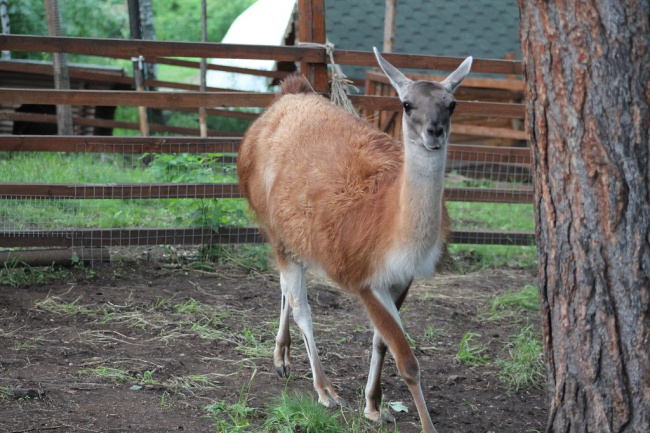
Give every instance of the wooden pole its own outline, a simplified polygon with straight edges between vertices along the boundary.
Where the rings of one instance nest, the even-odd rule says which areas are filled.
[[[325,12],[324,0],[298,0],[299,31],[299,42],[323,44],[326,43]],[[317,92],[328,92],[328,78],[326,58],[326,54],[323,49],[323,57],[321,62],[317,63],[301,63],[301,71],[308,79]]]
[[[52,53],[54,86],[58,90],[70,90],[70,83],[68,67],[68,57],[66,53]],[[48,30],[49,36],[62,36],[60,20],[59,9],[57,0],[44,0]],[[59,135],[73,135],[72,107],[70,105],[56,105],[58,132]]]
[[[394,41],[395,37],[395,26],[396,4],[397,0],[386,0],[384,32],[383,51],[387,53],[393,52]]]
[[[201,11],[202,9],[201,18],[201,42],[207,42],[207,11],[206,0],[201,0]],[[200,63],[200,92],[206,92],[206,86],[207,58],[201,58]],[[199,115],[200,137],[207,137],[206,107],[199,107]]]
[[[131,39],[140,39],[142,38],[140,26],[140,17],[139,0],[128,0],[129,17],[130,27]],[[144,91],[144,57],[142,56],[132,57],[133,65],[133,72],[136,89],[139,92]],[[138,111],[140,126],[140,131],[142,136],[148,136],[150,131],[149,130],[147,111],[146,107],[142,106],[138,106]]]
[[[9,20],[7,0],[0,0],[0,17],[2,28],[2,34],[11,34],[10,27],[10,20]],[[11,55],[9,50],[2,50],[2,60],[11,60]]]

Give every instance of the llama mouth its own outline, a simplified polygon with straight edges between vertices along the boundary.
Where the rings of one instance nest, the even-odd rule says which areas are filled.
[[[435,151],[440,150],[442,146],[438,144],[430,146],[425,143],[424,142],[424,146],[427,150],[431,151]]]

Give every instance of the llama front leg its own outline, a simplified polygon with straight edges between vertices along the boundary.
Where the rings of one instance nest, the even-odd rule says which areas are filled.
[[[387,348],[386,344],[378,330],[375,328],[373,339],[373,347],[367,384],[365,389],[366,403],[364,411],[365,417],[371,420],[379,422],[394,422],[394,418],[388,410],[382,412],[380,408],[382,396],[381,383],[381,373]],[[395,306],[399,312],[410,287],[410,283],[404,287],[395,286],[390,289],[391,296],[395,301]]]
[[[375,329],[373,340],[373,347],[367,384],[365,389],[366,405],[364,411],[365,417],[373,421],[380,422],[394,422],[394,417],[387,411],[382,412],[380,409],[382,394],[381,386],[380,382],[382,369],[387,348],[386,344],[377,330]]]
[[[343,405],[343,401],[334,390],[329,380],[325,374],[319,357],[313,335],[313,327],[311,315],[311,310],[307,298],[307,292],[304,268],[301,264],[290,262],[281,270],[281,277],[285,279],[295,322],[300,328],[310,362],[313,376],[314,387],[319,396],[319,402],[328,407],[334,407],[338,405]]]
[[[290,295],[285,278],[280,274],[282,294],[281,305],[281,310],[278,333],[276,339],[276,346],[274,352],[274,362],[275,370],[281,378],[285,378],[289,377],[290,371],[290,348],[291,340],[289,326],[289,319],[291,307],[290,304]]]
[[[427,408],[420,382],[420,371],[419,364],[412,351],[402,328],[398,310],[388,292],[373,292],[369,287],[361,291],[361,299],[376,329],[391,351],[395,359],[399,373],[409,389],[414,400],[423,429],[424,433],[436,433]]]

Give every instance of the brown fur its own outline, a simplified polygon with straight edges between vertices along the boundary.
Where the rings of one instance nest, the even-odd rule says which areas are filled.
[[[345,113],[326,99],[313,93],[304,94],[308,82],[300,76],[291,78],[283,84],[280,98],[248,129],[240,148],[238,171],[241,192],[248,200],[280,263],[292,259],[312,260],[340,285],[350,291],[357,292],[363,283],[376,269],[383,253],[395,242],[396,233],[390,231],[399,210],[399,177],[403,168],[403,150],[400,144],[360,119]],[[270,168],[276,175],[268,195],[264,171]]]

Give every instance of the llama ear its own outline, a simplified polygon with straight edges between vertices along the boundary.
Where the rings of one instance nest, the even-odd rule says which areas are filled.
[[[406,87],[409,84],[413,82],[409,79],[402,73],[384,59],[379,53],[379,51],[374,46],[373,49],[379,65],[384,72],[388,77],[392,85],[395,88],[401,100]]]
[[[445,88],[448,92],[453,93],[458,86],[468,74],[471,68],[473,58],[470,56],[465,59],[457,69],[453,72],[444,80],[441,83]]]

